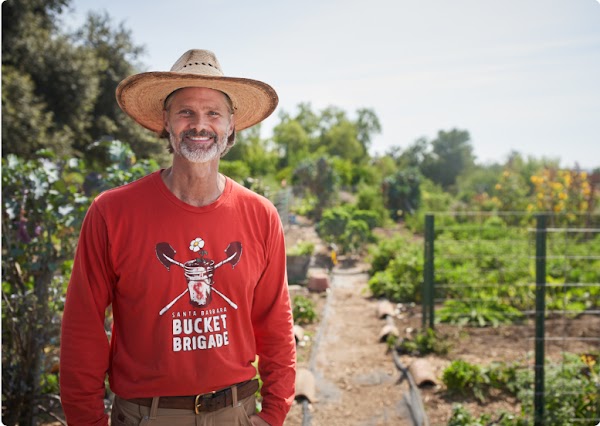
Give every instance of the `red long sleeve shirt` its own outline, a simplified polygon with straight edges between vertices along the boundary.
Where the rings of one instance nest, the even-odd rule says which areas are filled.
[[[60,379],[62,404],[69,423],[80,425],[107,425],[103,402],[105,377],[107,373],[112,392],[124,398],[202,394],[253,378],[256,373],[252,363],[258,353],[263,397],[261,417],[271,425],[282,425],[294,396],[295,368],[295,346],[292,328],[293,324],[286,276],[284,235],[277,212],[270,202],[228,179],[223,193],[217,201],[205,207],[193,207],[182,202],[170,192],[157,172],[135,182],[103,193],[94,200],[83,224],[65,306],[62,328]],[[112,339],[108,342],[104,326],[106,308],[111,304],[114,320]]]

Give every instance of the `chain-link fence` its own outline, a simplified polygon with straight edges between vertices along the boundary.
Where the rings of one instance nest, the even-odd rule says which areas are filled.
[[[423,305],[423,326],[428,327],[445,324],[467,327],[473,332],[484,327],[494,328],[498,344],[510,347],[498,348],[490,347],[490,353],[505,352],[511,363],[514,385],[512,390],[528,423],[538,425],[596,424],[600,422],[600,381],[598,363],[600,348],[600,215],[503,213],[440,213],[426,215]]]

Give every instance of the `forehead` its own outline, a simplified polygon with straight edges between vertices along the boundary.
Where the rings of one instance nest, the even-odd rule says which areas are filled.
[[[210,102],[211,104],[222,105],[226,108],[228,104],[226,95],[223,92],[209,88],[197,87],[185,87],[174,92],[166,99],[170,103],[180,104],[185,103]]]

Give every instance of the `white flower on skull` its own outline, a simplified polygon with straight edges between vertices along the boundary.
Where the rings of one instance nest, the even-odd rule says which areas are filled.
[[[197,252],[201,250],[204,246],[204,244],[205,244],[203,239],[198,237],[191,241],[189,249],[194,252]]]

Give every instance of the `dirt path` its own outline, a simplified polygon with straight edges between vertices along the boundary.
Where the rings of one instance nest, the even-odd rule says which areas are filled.
[[[329,293],[323,307],[321,320],[314,333],[310,356],[299,360],[299,367],[308,368],[313,372],[316,382],[317,401],[310,406],[310,424],[314,426],[357,425],[410,425],[408,413],[403,401],[405,386],[397,384],[400,374],[396,369],[384,343],[378,343],[378,335],[385,322],[377,318],[377,302],[369,299],[366,289],[368,277],[361,266],[348,269],[335,269],[332,275]],[[301,404],[295,404],[285,422],[286,426],[303,425],[303,409]]]

